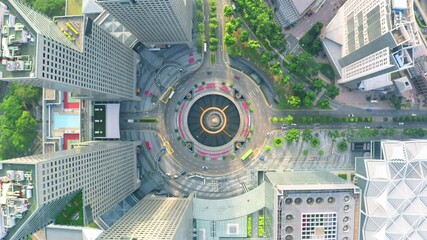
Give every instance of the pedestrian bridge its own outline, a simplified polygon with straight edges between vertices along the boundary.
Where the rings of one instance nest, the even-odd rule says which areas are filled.
[[[220,221],[221,220],[234,219],[249,215],[265,207],[265,182],[254,189],[241,195],[235,197],[224,199],[209,199],[193,198],[193,218],[200,220]]]

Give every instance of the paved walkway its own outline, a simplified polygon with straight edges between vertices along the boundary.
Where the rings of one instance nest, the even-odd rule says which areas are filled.
[[[335,99],[336,101],[352,106],[364,109],[370,108],[375,109],[393,109],[395,108],[391,105],[389,101],[380,102],[382,101],[380,101],[376,103],[369,102],[365,99],[369,96],[371,96],[374,94],[371,92],[367,92],[356,90],[349,91],[348,89],[340,85],[337,85],[338,88],[340,88],[340,93]]]

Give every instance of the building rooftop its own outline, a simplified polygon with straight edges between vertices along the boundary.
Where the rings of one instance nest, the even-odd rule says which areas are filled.
[[[110,14],[106,11],[104,11],[95,19],[95,23],[97,24],[103,29],[111,34],[115,37],[121,42],[127,46],[131,48],[132,47],[138,42],[137,38],[116,19]],[[99,4],[93,3],[97,6]]]
[[[144,239],[157,240],[182,239],[175,236],[178,231],[184,229],[178,229],[182,221],[186,221],[192,218],[190,216],[187,220],[185,216],[189,209],[191,213],[192,196],[185,198],[159,197],[152,195],[148,195],[140,201],[127,213],[109,229],[102,234],[99,239],[106,239],[110,240],[115,239]]]
[[[37,34],[27,22],[22,18],[17,17],[15,10],[7,7],[4,3],[0,3],[0,8],[1,50],[0,78],[25,77],[30,77],[35,75],[35,63],[36,47],[35,43],[37,39]]]
[[[14,231],[26,222],[34,211],[38,208],[37,203],[37,188],[35,172],[35,166],[23,164],[15,165],[4,164],[0,163],[0,210],[0,238],[3,239],[10,231]]]
[[[275,208],[273,215],[277,214],[277,226],[272,230],[278,232],[278,239],[322,239],[326,240],[341,239],[357,239],[359,211],[359,191],[358,187],[329,172],[270,172],[266,174],[267,181],[271,184],[275,191],[275,199],[271,200],[276,202],[277,208]]]
[[[269,179],[273,186],[277,186],[281,189],[285,189],[289,190],[294,189],[300,189],[335,188],[339,187],[341,188],[347,185],[354,189],[354,185],[350,184],[346,181],[340,178],[335,175],[328,172],[285,172],[287,173],[279,172],[267,172],[266,175],[268,179]]]
[[[427,140],[415,140],[403,142],[386,140],[381,143],[383,159],[361,159],[365,164],[358,164],[356,169],[358,178],[360,179],[363,196],[362,212],[365,217],[361,229],[364,239],[427,239],[427,222],[425,218],[427,211],[427,183],[426,179],[427,173]]]

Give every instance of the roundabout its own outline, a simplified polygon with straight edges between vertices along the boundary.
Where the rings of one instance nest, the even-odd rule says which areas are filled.
[[[265,131],[264,123],[269,126],[269,122],[258,121],[256,116],[266,116],[267,106],[258,86],[247,76],[227,67],[217,67],[209,74],[200,70],[190,77],[173,84],[174,92],[173,96],[162,108],[163,121],[160,122],[160,136],[166,136],[162,141],[168,152],[158,161],[166,181],[176,189],[189,188],[188,184],[204,189],[200,184],[204,185],[205,181],[213,182],[214,186],[207,192],[197,191],[204,196],[227,196],[236,195],[241,189],[239,181],[247,178],[247,170],[255,161],[256,157],[259,153],[258,146],[262,145],[262,135]],[[247,151],[255,148],[254,155],[245,162],[240,159]],[[233,78],[238,74],[242,77],[238,81]],[[185,171],[185,176],[178,175]]]

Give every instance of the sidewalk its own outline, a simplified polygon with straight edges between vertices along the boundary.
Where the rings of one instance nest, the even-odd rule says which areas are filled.
[[[350,91],[346,88],[340,85],[336,85],[340,89],[340,93],[335,99],[335,100],[344,104],[350,105],[356,107],[364,109],[368,108],[377,109],[393,109],[395,108],[391,105],[389,101],[369,102],[365,99],[369,96],[371,96],[374,94],[371,92],[365,92],[357,90],[354,90]]]

